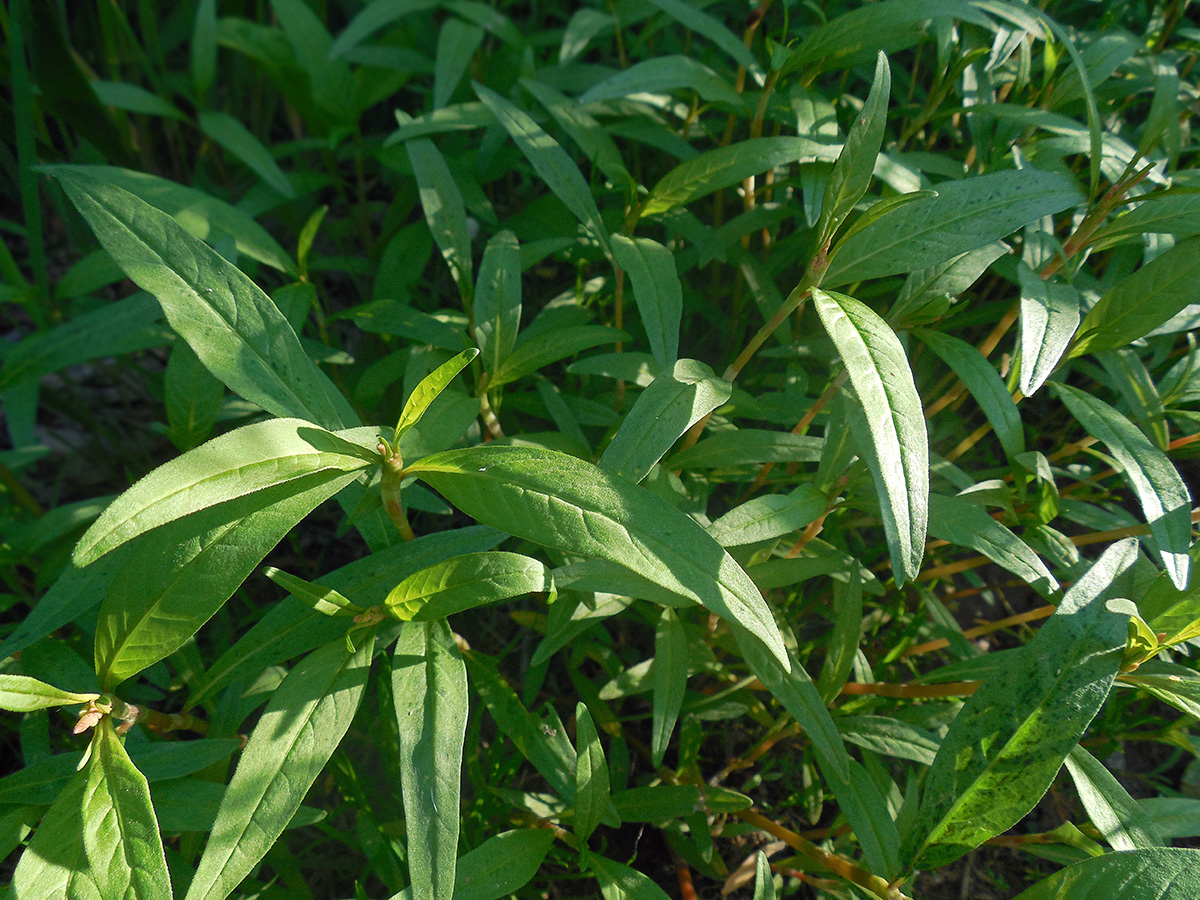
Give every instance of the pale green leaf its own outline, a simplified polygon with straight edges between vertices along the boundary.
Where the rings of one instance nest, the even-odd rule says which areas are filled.
[[[629,238],[616,233],[612,239],[613,254],[617,262],[630,277],[635,300],[655,358],[659,365],[664,370],[674,365],[678,356],[679,333],[683,307],[682,288],[676,269],[674,255],[662,244],[647,238]]]
[[[731,84],[707,66],[690,57],[679,55],[665,55],[638,62],[614,74],[584,92],[578,99],[582,105],[646,94],[673,91],[693,91],[704,101],[724,103],[740,110],[745,106],[742,96]]]
[[[432,621],[470,609],[534,592],[551,592],[555,587],[549,570],[541,561],[515,553],[492,551],[457,556],[408,576],[390,591],[384,602],[393,615],[402,620]]]
[[[608,807],[610,783],[607,762],[592,717],[585,704],[581,702],[576,706],[576,738],[577,752],[575,786],[575,803],[573,831],[580,842],[586,846],[588,839],[604,817]]]
[[[397,445],[403,435],[419,422],[430,406],[462,370],[479,355],[479,351],[473,347],[459,353],[438,367],[423,379],[411,393],[398,420],[393,439],[393,448]]]
[[[457,182],[441,154],[430,139],[418,138],[407,142],[405,146],[419,190],[419,195],[426,221],[464,301],[469,306],[472,301],[474,289],[472,270],[471,237],[463,197]]]
[[[665,608],[660,615],[655,634],[655,652],[653,666],[651,754],[654,767],[661,766],[684,699],[689,665],[689,647],[686,632],[676,613],[670,608]]]
[[[738,546],[776,538],[807,526],[818,518],[827,509],[826,497],[810,484],[804,484],[789,494],[773,494],[754,498],[736,507],[712,523],[707,529],[710,535],[725,547]]]
[[[493,372],[488,384],[489,388],[499,387],[537,371],[544,366],[595,346],[629,339],[629,334],[618,329],[600,325],[573,325],[550,331],[523,334],[522,339],[504,361],[499,370]]]
[[[669,900],[668,895],[644,873],[595,854],[588,854],[585,859],[585,864],[595,876],[599,884],[603,900]]]
[[[524,77],[520,84],[546,108],[589,160],[615,185],[628,191],[635,188],[634,180],[627,170],[612,137],[606,129],[577,103],[543,82]],[[611,18],[605,17],[608,25],[612,23]]]
[[[520,889],[536,874],[554,840],[554,832],[548,829],[522,829],[502,832],[490,838],[478,847],[459,859],[453,900],[498,900]]]
[[[1041,881],[1021,893],[1015,900],[1094,900],[1099,897],[1119,898],[1123,900],[1191,900],[1200,895],[1200,849],[1155,848],[1112,853],[1074,864]]]
[[[498,372],[514,347],[519,330],[522,308],[522,295],[520,246],[514,233],[505,229],[490,239],[485,249],[479,270],[474,301],[474,334],[481,353],[483,368],[488,373]]]
[[[98,694],[82,694],[62,690],[28,676],[12,674],[0,674],[0,709],[23,713],[35,710],[86,703],[97,698]]]
[[[1041,279],[1027,265],[1020,263],[1018,269],[1018,279],[1021,290],[1019,327],[1020,387],[1022,393],[1030,397],[1038,390],[1059,364],[1074,337],[1080,321],[1080,298],[1077,290],[1071,285]]]

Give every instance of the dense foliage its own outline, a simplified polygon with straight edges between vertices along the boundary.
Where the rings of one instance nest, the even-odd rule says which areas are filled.
[[[4,6],[2,357],[0,708],[8,769],[0,780],[0,848],[9,898],[284,898],[719,897],[1017,897],[1023,900],[1200,897],[1200,742],[1200,595],[1188,478],[1200,432],[1200,172],[1193,128],[1200,35],[1181,0],[1155,2],[606,0],[572,5],[463,0],[193,0],[170,4],[12,0]]]

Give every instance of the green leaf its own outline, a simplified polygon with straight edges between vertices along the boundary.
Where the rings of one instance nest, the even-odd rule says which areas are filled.
[[[494,388],[515,381],[538,370],[544,366],[595,346],[629,339],[629,335],[622,330],[600,325],[574,325],[524,336],[497,371],[493,372],[487,387]]]
[[[707,365],[693,360],[683,359],[673,364],[671,374],[660,374],[638,397],[605,450],[598,464],[601,469],[639,484],[675,442],[693,425],[729,399],[732,389],[730,383],[717,377]]]
[[[1022,892],[1015,900],[1092,900],[1097,897],[1113,897],[1122,900],[1189,900],[1200,895],[1200,849],[1155,848],[1142,850],[1111,853],[1069,866]]]
[[[438,6],[440,0],[374,0],[358,12],[328,50],[328,57],[332,59],[345,55],[378,30],[404,17]]]
[[[191,45],[191,73],[196,95],[202,102],[215,80],[218,57],[217,30],[217,0],[200,0],[197,6]]]
[[[521,258],[518,240],[512,231],[504,230],[490,239],[485,249],[479,270],[474,301],[474,334],[482,356],[483,369],[489,374],[499,371],[515,345],[519,330],[522,308]]]
[[[1021,288],[1019,341],[1020,365],[1020,390],[1027,396],[1033,395],[1058,366],[1075,335],[1080,319],[1080,299],[1078,291],[1071,285],[1042,280],[1026,265],[1021,262],[1018,266],[1018,280]]]
[[[940,742],[937,735],[903,721],[883,716],[867,715],[841,716],[837,721],[839,730],[846,741],[878,754],[914,761],[926,766],[931,765],[935,758]]]
[[[1191,498],[1189,490],[1170,460],[1117,410],[1087,392],[1065,385],[1053,384],[1055,392],[1088,433],[1105,445],[1122,469],[1139,502],[1155,543],[1158,556],[1175,586],[1182,591],[1189,582],[1191,534]]]
[[[200,112],[198,118],[199,127],[210,138],[242,162],[270,187],[287,199],[294,199],[296,194],[288,178],[279,167],[269,150],[239,121],[224,113],[207,110]]]
[[[779,537],[809,525],[825,512],[827,504],[825,495],[810,484],[804,484],[789,494],[773,494],[754,498],[736,507],[712,523],[707,530],[723,547],[739,546]]]
[[[1133,236],[1139,237],[1148,233],[1167,233],[1182,237],[1189,237],[1200,232],[1200,191],[1193,189],[1176,189],[1165,192],[1155,192],[1136,198],[1140,201],[1134,209],[1119,216],[1095,232],[1092,241],[1093,245],[1107,246],[1118,238]]]
[[[771,868],[766,856],[762,851],[757,851],[755,858],[755,879],[753,900],[776,900],[776,895]]]
[[[531,880],[540,867],[554,840],[554,832],[548,829],[521,829],[503,832],[491,837],[478,847],[459,859],[453,900],[498,900],[518,890]]]
[[[1071,352],[1072,357],[1091,352],[1120,347],[1145,335],[1164,323],[1190,304],[1200,301],[1200,236],[1194,236],[1176,245],[1116,284],[1104,294],[1085,316],[1079,331],[1080,337]]]
[[[465,303],[471,305],[474,290],[472,267],[471,238],[462,194],[454,177],[441,154],[430,139],[419,138],[407,141],[406,149],[419,190],[419,194],[426,221]]]
[[[568,455],[532,448],[484,446],[432,455],[405,470],[430,484],[458,508],[482,522],[544,546],[618,563],[742,626],[763,640],[787,671],[788,664],[781,636],[769,608],[745,572],[695,521],[652,493]]]
[[[410,395],[398,420],[393,439],[393,448],[397,445],[403,435],[419,422],[429,407],[463,369],[480,354],[474,347],[463,351],[439,366],[422,380]]]
[[[989,838],[1008,829],[1036,805],[1108,695],[1126,643],[1128,601],[1104,603],[1103,595],[1113,580],[1137,558],[1137,542],[1129,539],[1110,546],[1096,563],[1070,588],[1055,612],[1029,643],[1006,657],[1002,670],[991,677],[968,699],[943,740],[927,778],[918,818],[904,845],[903,860],[925,870],[947,864]]]
[[[333,481],[377,461],[378,455],[364,446],[299,419],[273,419],[240,428],[219,437],[154,470],[114,501],[79,540],[74,553],[75,564],[84,566],[127,541],[151,529],[199,511],[282,484],[294,484],[296,493],[314,487],[314,481]],[[261,493],[263,506],[279,501],[277,493]]]
[[[1163,841],[1150,818],[1138,805],[1106,767],[1081,746],[1075,746],[1065,760],[1065,765],[1070,773],[1088,816],[1112,848],[1117,851],[1145,849],[1163,846]]]
[[[221,809],[186,896],[188,900],[224,900],[257,865],[289,823],[310,788],[346,733],[358,708],[369,672],[374,643],[373,635],[357,637],[358,651],[350,653],[340,638],[313,652],[287,674],[274,693],[247,743],[221,805]]]
[[[940,264],[914,272],[907,277],[894,305],[888,311],[888,322],[898,330],[915,321],[928,321],[939,318],[949,309],[952,299],[963,293],[977,281],[990,265],[1010,251],[1005,243],[998,241],[956,256]]]
[[[305,603],[315,610],[325,615],[332,616],[363,612],[363,608],[354,604],[334,589],[314,584],[272,566],[268,566],[263,569],[265,575],[296,598]]]
[[[384,602],[392,614],[402,620],[428,621],[447,617],[456,613],[534,592],[553,592],[555,586],[549,570],[541,561],[515,553],[492,551],[457,556],[408,576],[391,590]]]
[[[408,846],[408,867],[415,897],[448,900],[454,893],[460,814],[460,778],[468,708],[467,671],[454,636],[445,620],[405,625],[397,643],[393,662],[392,687],[400,739],[400,768]]]
[[[96,726],[87,763],[61,792],[43,819],[12,876],[11,894],[24,900],[61,900],[65,898],[124,898],[128,900],[159,900],[173,896],[164,851],[146,779],[133,765],[107,716]]]
[[[918,328],[912,332],[954,371],[976,400],[995,432],[1007,456],[1012,460],[1025,451],[1025,436],[1018,409],[998,372],[974,346],[959,338],[933,330]]]
[[[35,710],[86,703],[97,698],[98,694],[81,694],[62,690],[28,676],[11,674],[0,674],[0,709],[23,713]]]
[[[435,68],[432,100],[434,109],[445,107],[467,71],[471,59],[482,43],[485,34],[484,29],[452,16],[444,21],[438,31],[438,40],[435,58]]]
[[[935,538],[975,550],[1014,574],[1044,597],[1060,589],[1057,580],[1031,547],[1005,526],[992,517],[981,507],[959,496],[932,494],[929,499],[930,505],[929,534]]]
[[[295,61],[308,77],[308,91],[313,101],[337,122],[354,124],[358,113],[356,84],[348,63],[332,55],[333,41],[320,16],[303,0],[271,0],[271,8],[292,48]]]
[[[881,218],[838,245],[822,284],[828,287],[932,267],[968,251],[990,244],[1030,223],[1079,203],[1082,199],[1073,181],[1065,175],[1029,169],[1002,171],[935,185],[937,195],[910,203]]]
[[[886,323],[868,307],[849,296],[815,290],[812,299],[824,325],[839,352],[861,405],[869,440],[867,459],[875,484],[897,584],[916,578],[923,557],[928,513],[928,441],[922,407],[902,345]]]
[[[184,116],[173,104],[161,97],[139,86],[123,82],[97,80],[90,83],[91,87],[102,104],[134,113],[183,120]]]
[[[656,183],[641,210],[642,217],[665,213],[715,191],[777,167],[793,163],[835,159],[840,148],[802,137],[767,137],[749,139],[709,151],[679,165]]]
[[[196,447],[210,436],[222,407],[225,393],[225,386],[207,371],[189,345],[179,340],[172,349],[164,376],[164,398],[169,426],[168,434],[179,449],[186,451]]]
[[[197,190],[151,174],[112,166],[59,164],[44,167],[44,171],[57,178],[63,174],[97,185],[115,185],[174,218],[178,225],[194,237],[209,244],[232,242],[238,253],[293,276],[299,275],[296,264],[269,233],[250,216],[230,204]]]
[[[744,428],[730,431],[720,431],[668,459],[665,465],[670,469],[726,468],[736,466],[753,466],[771,462],[816,462],[820,460],[824,441],[818,438],[762,429]]]
[[[611,135],[600,123],[574,101],[543,82],[528,78],[522,78],[520,84],[543,105],[589,160],[616,186],[628,192],[636,188],[634,180],[627,170]],[[612,18],[604,17],[608,25],[612,24]]]
[[[654,5],[688,29],[709,39],[728,55],[739,65],[751,72],[756,72],[759,68],[757,61],[740,37],[736,35],[718,19],[706,12],[682,0],[650,0]]]
[[[586,867],[590,869],[595,876],[599,884],[603,900],[669,900],[668,895],[644,873],[601,856],[588,853],[584,860]]]
[[[605,816],[609,803],[609,776],[607,763],[596,729],[589,711],[584,703],[580,702],[576,706],[577,750],[575,785],[575,811],[573,831],[580,842],[586,846],[588,839]]]
[[[848,680],[862,638],[863,624],[862,604],[863,586],[861,577],[851,571],[848,584],[844,588],[840,582],[835,582],[834,597],[834,627],[830,634],[825,656],[817,682],[817,689],[821,698],[827,705],[833,703]]]
[[[833,237],[870,186],[883,138],[891,89],[891,74],[886,56],[881,50],[876,59],[875,73],[869,94],[860,112],[856,115],[840,154],[826,183],[820,218],[817,225],[818,246],[825,246]]]
[[[108,252],[132,280],[157,298],[172,327],[191,345],[207,369],[244,398],[279,416],[306,416],[327,427],[341,427],[357,423],[353,410],[324,374],[310,360],[291,327],[270,299],[247,276],[202,242],[192,237],[169,216],[120,188],[80,177],[61,169],[54,174]]]
[[[683,306],[682,289],[676,270],[674,256],[667,248],[655,241],[645,238],[630,238],[614,233],[612,249],[616,261],[629,275],[632,282],[635,300],[655,358],[661,368],[665,370],[674,365],[678,357],[679,332]]]
[[[289,483],[175,520],[131,542],[130,553],[103,599],[96,627],[95,648],[96,671],[107,691],[179,649],[228,599],[270,551],[300,520],[355,477],[350,473],[332,481],[308,477],[318,483],[297,492],[298,483]]]
[[[743,97],[735,88],[710,68],[689,57],[680,55],[666,55],[639,62],[610,76],[586,91],[578,99],[578,103],[587,104],[629,97],[636,94],[659,93],[675,90],[694,91],[702,100],[727,104],[740,111],[745,108]]]
[[[652,763],[656,768],[661,766],[684,699],[689,665],[689,646],[686,632],[676,613],[670,608],[664,608],[660,616],[655,633],[655,651],[653,668],[652,719],[652,734],[651,747]]]
[[[495,92],[477,83],[474,88],[478,96],[507,131],[541,178],[599,244],[607,255],[611,255],[607,229],[602,220],[591,191],[579,170],[558,144],[526,113]]]
[[[162,323],[162,311],[151,296],[140,293],[76,317],[62,325],[29,335],[14,346],[5,348],[3,368],[0,372],[0,391],[6,391],[70,366],[102,357],[123,355],[168,343],[171,333]]]

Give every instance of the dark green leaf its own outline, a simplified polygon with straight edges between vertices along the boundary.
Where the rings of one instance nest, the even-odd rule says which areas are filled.
[[[459,859],[454,894],[455,900],[498,900],[520,889],[535,875],[554,840],[554,832],[548,829],[523,829],[502,832],[490,838],[474,850]]]
[[[577,750],[575,788],[575,813],[573,831],[580,842],[586,846],[588,839],[604,817],[608,808],[610,782],[607,763],[594,723],[586,705],[580,701],[576,708]]]
[[[269,151],[256,136],[249,131],[241,122],[224,113],[206,110],[199,113],[198,124],[206,135],[242,162],[274,190],[286,198],[293,199],[296,195],[290,181],[282,171]]]
[[[632,95],[677,90],[693,91],[703,100],[727,104],[741,110],[744,106],[742,96],[732,86],[713,70],[690,57],[679,55],[667,55],[639,62],[613,75],[586,91],[578,98],[580,103],[588,104],[628,97]]]
[[[685,695],[689,664],[689,648],[687,636],[682,623],[672,609],[666,607],[660,615],[655,635],[655,651],[653,667],[652,730],[651,752],[653,765],[657,767],[661,766]]]
[[[1110,771],[1082,746],[1075,746],[1064,761],[1089,818],[1112,848],[1118,851],[1145,849],[1163,846],[1163,842],[1149,817],[1138,805]]]
[[[516,235],[505,229],[489,240],[480,266],[474,300],[475,337],[480,350],[484,370],[489,373],[498,372],[512,351],[519,331],[522,308],[522,293],[520,248]]]

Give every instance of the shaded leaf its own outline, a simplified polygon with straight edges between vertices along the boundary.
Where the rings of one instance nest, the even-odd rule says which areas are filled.
[[[604,817],[608,808],[610,783],[607,762],[591,715],[584,703],[578,702],[576,708],[577,750],[575,788],[575,802],[573,831],[579,841],[585,845],[591,835]]]
[[[1106,767],[1081,746],[1075,746],[1064,761],[1089,818],[1112,848],[1118,851],[1144,849],[1163,846],[1163,841],[1149,817],[1138,805]]]
[[[686,632],[678,617],[671,608],[665,608],[660,615],[655,634],[655,651],[653,667],[652,730],[651,752],[653,765],[657,768],[661,765],[685,695],[689,664],[689,647]]]
[[[1058,366],[1076,333],[1080,319],[1080,300],[1078,292],[1073,286],[1041,279],[1026,265],[1018,264],[1018,280],[1021,288],[1019,330],[1020,376],[1020,390],[1027,396],[1033,395]]]
[[[199,112],[198,124],[206,135],[243,163],[270,187],[286,198],[293,199],[296,195],[291,183],[278,165],[268,149],[239,121],[224,113],[208,110]]]
[[[630,238],[615,233],[612,246],[615,259],[630,277],[638,309],[656,360],[664,370],[674,365],[678,356],[679,332],[683,306],[681,283],[676,271],[674,256],[667,248],[655,241],[645,238]]]

